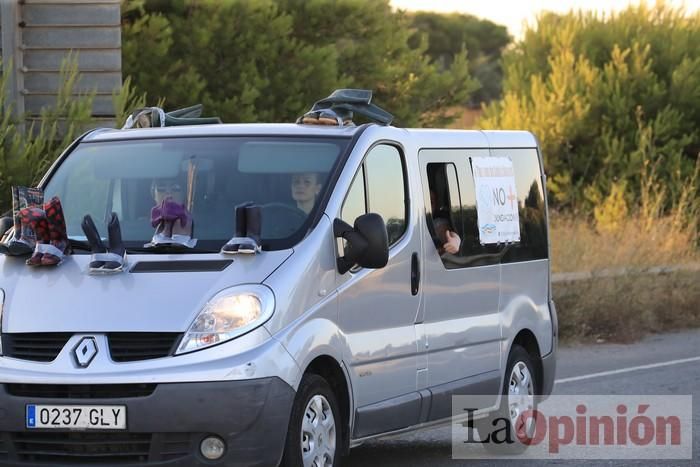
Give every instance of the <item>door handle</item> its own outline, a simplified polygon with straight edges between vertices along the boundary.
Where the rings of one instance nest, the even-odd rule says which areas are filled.
[[[420,272],[418,252],[413,252],[411,259],[411,292],[414,296],[418,294],[420,285]]]

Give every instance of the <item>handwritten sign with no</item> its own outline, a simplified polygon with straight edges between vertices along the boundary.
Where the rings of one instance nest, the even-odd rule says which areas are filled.
[[[486,244],[520,242],[520,227],[518,211],[518,200],[512,160],[508,157],[472,157],[471,162],[477,201],[477,213],[480,243]]]

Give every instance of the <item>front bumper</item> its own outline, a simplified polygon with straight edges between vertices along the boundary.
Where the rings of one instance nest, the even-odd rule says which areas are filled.
[[[23,387],[19,396],[14,386],[6,384],[0,385],[0,466],[93,465],[107,466],[112,465],[205,466],[277,466],[281,458],[295,392],[287,383],[275,377],[219,382],[179,383],[157,384],[150,395],[133,397],[86,398],[83,391],[81,397],[64,397],[50,392],[53,387],[35,385],[42,397],[30,395],[32,388]],[[57,430],[27,430],[25,420],[26,405],[35,403],[62,405],[126,405],[128,430],[124,431],[61,432]],[[226,452],[219,461],[207,461],[199,453],[199,445],[202,439],[211,434],[221,437],[226,443]],[[105,384],[95,390],[104,391]],[[62,394],[72,395],[64,390]]]

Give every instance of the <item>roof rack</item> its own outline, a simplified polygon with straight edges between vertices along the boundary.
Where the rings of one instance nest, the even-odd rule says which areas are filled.
[[[355,125],[352,120],[354,114],[362,115],[371,121],[384,126],[390,125],[394,116],[371,102],[373,94],[372,90],[352,89],[338,89],[326,98],[316,102],[310,110],[296,120],[297,124],[313,124],[347,126]]]
[[[203,107],[202,103],[189,107],[172,111],[166,113],[161,107],[149,107],[137,109],[129,115],[122,129],[140,128],[161,127],[207,124],[222,124],[220,117],[201,117]]]

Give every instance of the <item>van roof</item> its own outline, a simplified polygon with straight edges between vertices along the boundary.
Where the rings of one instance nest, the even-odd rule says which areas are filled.
[[[299,136],[336,136],[352,137],[360,127],[351,126],[341,127],[317,125],[282,124],[213,124],[209,125],[194,125],[129,129],[125,130],[111,129],[105,129],[88,134],[83,141],[129,140],[133,139],[177,137],[262,135]]]
[[[289,123],[255,124],[218,124],[129,129],[125,130],[111,129],[101,129],[87,134],[83,142],[94,142],[138,139],[183,137],[276,135],[281,136],[311,136],[352,137],[363,126],[341,126],[309,125]],[[430,129],[407,129],[370,124],[372,132],[386,133],[388,138],[411,138],[419,147],[496,147],[507,148],[526,147],[530,148],[538,146],[534,135],[526,131]]]

